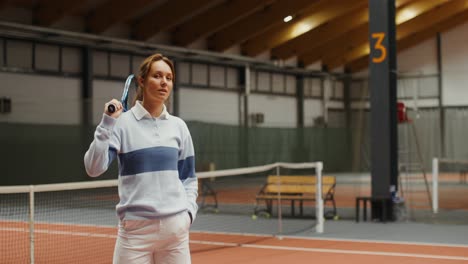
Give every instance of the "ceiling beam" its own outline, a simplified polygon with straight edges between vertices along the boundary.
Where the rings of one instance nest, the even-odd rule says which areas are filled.
[[[318,46],[313,46],[310,50],[305,53],[299,55],[298,60],[302,65],[308,65],[316,62],[323,59],[326,54],[332,53],[334,54],[335,52],[341,54],[362,42],[361,39],[356,38],[356,36],[368,36],[368,23],[361,25],[334,38]]]
[[[367,40],[368,28],[368,7],[363,9],[338,18],[328,23],[314,31],[308,33],[296,41],[286,44],[282,47],[272,50],[272,54],[280,56],[289,57],[293,55],[298,55],[300,63],[308,65],[320,60],[326,53],[336,53],[341,54],[363,41]],[[397,9],[401,9],[419,0],[397,0],[395,5]]]
[[[135,38],[139,40],[146,40],[163,31],[168,30],[185,21],[189,17],[202,11],[214,3],[218,2],[220,1],[206,0],[189,1],[183,0],[169,0],[160,6],[149,12],[140,19],[139,20],[134,27],[133,32]]]
[[[41,26],[50,26],[64,17],[69,13],[75,9],[79,8],[80,6],[84,5],[85,1],[74,1],[52,0],[41,0],[38,5],[34,13],[34,19],[35,23]]]
[[[132,18],[134,14],[143,9],[153,2],[152,0],[134,0],[130,1],[126,0],[110,0],[99,6],[95,10],[88,20],[88,28],[91,33],[99,34],[103,32],[113,25],[118,23],[127,21]]]
[[[447,31],[451,29],[468,21],[468,8],[463,11],[455,15],[450,16],[434,25],[429,26],[423,30],[413,34],[411,34],[399,40],[397,44],[397,48],[398,52],[400,52],[417,45],[424,41],[429,39],[435,37],[438,33]],[[368,67],[369,57],[363,57],[346,65],[346,68],[350,70],[350,72],[354,73],[363,70]]]
[[[258,35],[250,39],[241,46],[243,54],[250,56],[255,56],[266,50],[276,47],[292,39],[298,38],[308,32],[312,31],[318,27],[358,7],[366,4],[368,0],[356,0],[352,1],[332,0],[325,1],[321,1],[317,3],[307,11],[305,11],[288,23],[281,23]]]
[[[350,31],[351,29],[359,27],[361,25],[367,25],[368,19],[368,8],[363,8],[359,9],[354,9],[345,15],[321,25],[306,33],[290,40],[272,49],[270,56],[281,59],[287,59],[295,55],[302,54],[309,50],[313,50],[327,42],[337,38],[344,32]]]
[[[224,3],[209,10],[205,13],[199,15],[177,27],[173,34],[173,43],[179,46],[186,46],[201,38],[206,37],[226,27],[231,25],[240,20],[264,8],[274,2],[276,0],[252,0],[248,1],[242,0],[232,0],[224,2]]]
[[[416,0],[396,0],[395,5],[398,8],[403,7],[408,4],[415,1]]]
[[[14,7],[29,8],[33,8],[36,3],[35,2],[37,1],[33,0],[0,0],[0,10],[9,7]]]
[[[397,33],[397,40],[406,36],[422,30],[426,27],[439,21],[449,15],[454,14],[465,4],[466,0],[454,0],[450,1],[446,0],[429,1],[425,0],[421,0],[405,7],[398,11],[396,15]],[[369,54],[369,44],[367,35],[365,35],[355,37],[361,39],[361,43],[342,53],[331,53],[321,62],[327,65],[328,69],[333,69],[347,63],[358,59]]]
[[[288,15],[294,15],[301,12],[302,10],[315,3],[319,0],[289,0],[286,5],[284,1],[276,1],[264,9],[251,15],[244,19],[214,34],[208,38],[208,47],[213,50],[221,52],[229,48],[234,45],[239,44],[263,32],[276,25],[283,23],[283,18]]]

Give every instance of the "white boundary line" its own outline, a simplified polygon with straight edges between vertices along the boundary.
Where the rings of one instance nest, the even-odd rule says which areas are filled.
[[[459,244],[443,243],[416,242],[406,241],[398,241],[382,240],[360,239],[335,238],[319,237],[312,237],[294,236],[282,235],[281,238],[294,239],[312,240],[335,241],[349,242],[362,243],[367,243],[390,244],[397,244],[395,245],[401,244],[405,245],[426,246],[438,246],[438,247],[442,246],[451,247],[468,248],[468,245]],[[223,232],[207,231],[194,230],[189,233],[211,234],[218,235],[226,235],[249,236],[271,238],[277,237],[278,236],[264,234],[244,233]]]
[[[365,239],[357,239],[335,238],[321,238],[319,237],[315,238],[311,237],[289,236],[284,236],[284,238],[301,239],[308,240],[312,240],[335,241],[352,242],[359,243],[367,243],[390,244],[403,245],[426,246],[435,246],[439,247],[444,246],[449,247],[453,247],[468,248],[468,245],[459,244],[441,243],[420,242],[402,241],[379,240]]]
[[[220,246],[240,247],[261,249],[278,250],[294,251],[309,252],[328,253],[341,254],[364,255],[382,256],[393,257],[408,257],[417,258],[434,259],[455,260],[459,260],[468,261],[468,257],[456,256],[435,255],[421,254],[400,253],[396,252],[367,251],[353,250],[324,249],[315,248],[293,247],[282,246],[264,245],[247,244],[235,243],[215,242],[205,241],[191,240],[191,243]]]
[[[380,256],[397,257],[406,257],[430,259],[459,260],[468,261],[468,257],[439,255],[419,254],[404,253],[392,252],[370,251],[350,250],[328,249],[297,247],[279,246],[236,243],[218,242],[210,241],[190,240],[190,243],[197,244],[221,246],[238,247],[262,249],[275,250],[297,251],[306,252],[330,253],[339,254],[366,255]],[[95,237],[117,239],[116,235],[101,234],[81,232],[58,231],[43,229],[36,229],[35,232],[38,233],[61,235],[66,235],[86,237]],[[0,230],[6,231],[29,232],[29,230],[25,228],[0,228]],[[341,241],[358,242],[372,242],[370,241],[344,240]],[[409,244],[407,243],[398,243],[394,242],[391,244]],[[381,244],[386,242],[377,241]],[[271,236],[263,236],[266,237],[273,237]],[[326,239],[329,240],[336,240],[334,239]]]

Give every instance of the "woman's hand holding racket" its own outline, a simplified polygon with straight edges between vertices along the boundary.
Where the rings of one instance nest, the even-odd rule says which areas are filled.
[[[122,113],[127,111],[131,107],[128,107],[128,101],[133,102],[136,96],[138,87],[135,76],[132,74],[130,74],[125,81],[125,85],[122,94],[122,100],[113,99],[109,102],[108,102],[104,108],[104,113],[114,118],[118,118]]]
[[[114,118],[118,118],[122,112],[126,112],[130,108],[128,103],[133,102],[137,94],[138,87],[135,76],[131,73],[127,78],[124,87],[121,100],[113,99],[109,102],[105,104],[104,112],[108,115]]]
[[[108,102],[105,104],[104,113],[114,118],[118,118],[120,116],[124,109],[122,103],[116,99],[112,99],[112,100]]]

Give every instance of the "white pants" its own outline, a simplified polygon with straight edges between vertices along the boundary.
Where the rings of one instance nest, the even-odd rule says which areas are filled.
[[[190,217],[187,211],[175,215],[155,220],[123,220],[119,225],[118,235],[115,247],[113,262],[115,264],[191,264],[189,245],[189,239]]]

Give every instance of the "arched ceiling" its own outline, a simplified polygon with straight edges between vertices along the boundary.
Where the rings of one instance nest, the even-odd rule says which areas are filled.
[[[252,57],[265,56],[273,60],[286,60],[295,59],[298,65],[305,66],[318,63],[330,70],[343,67],[354,73],[367,67],[369,50],[368,39],[368,0],[202,0],[131,0],[88,0],[74,1],[52,0],[2,0],[0,4],[0,21],[15,20],[6,14],[13,9],[20,9],[29,13],[31,17],[29,24],[45,27],[58,27],[63,30],[77,30],[73,27],[67,28],[67,23],[62,21],[72,18],[82,23],[81,32],[99,35],[117,31],[124,32],[123,37],[134,40],[166,44],[180,47],[199,48],[219,52],[225,52],[236,47],[237,52],[243,55]],[[467,21],[468,21],[468,0],[396,0],[397,50],[401,51]],[[282,20],[287,16],[292,16],[292,20],[286,23]]]

